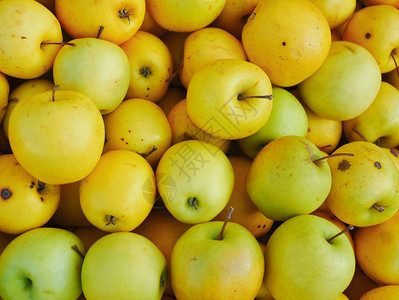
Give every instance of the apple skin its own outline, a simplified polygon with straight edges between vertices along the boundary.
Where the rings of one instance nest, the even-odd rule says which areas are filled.
[[[239,145],[243,150],[245,154],[251,158],[254,158],[259,151],[267,144],[273,140],[280,137],[290,135],[295,135],[303,137],[306,137],[308,126],[308,121],[306,113],[303,107],[293,94],[284,89],[276,87],[273,87],[273,105],[270,116],[262,128],[251,136],[238,140]]]
[[[298,87],[301,98],[310,109],[319,116],[323,118],[341,121],[351,119],[356,117],[362,113],[371,105],[379,90],[381,83],[381,73],[375,58],[363,47],[354,43],[346,41],[336,41],[331,44],[329,53],[326,59],[317,71],[299,84]],[[336,76],[339,72],[340,76]]]
[[[265,281],[267,289],[275,299],[333,300],[341,294],[349,284],[354,274],[355,268],[355,255],[352,247],[348,239],[341,235],[328,242],[326,241],[341,231],[338,227],[323,218],[311,215],[301,215],[292,218],[281,224],[273,233],[266,246],[265,253]]]
[[[78,91],[84,94],[94,101],[102,114],[107,114],[114,110],[124,99],[128,89],[130,80],[130,68],[129,61],[124,51],[118,46],[111,42],[94,38],[82,38],[69,41],[76,46],[67,45],[61,48],[54,61],[53,74],[55,85],[59,85],[61,90],[73,90]]]
[[[232,166],[226,155],[217,147],[208,143],[196,140],[186,140],[173,145],[164,153],[156,169],[156,178],[158,191],[167,209],[175,218],[184,223],[192,224],[209,221],[222,211],[226,205],[231,195],[234,184],[234,174]]]
[[[250,198],[255,205],[261,210],[264,215],[270,219],[278,221],[283,221],[297,215],[310,213],[322,205],[330,190],[331,184],[331,176],[330,169],[327,162],[323,160],[316,164],[313,162],[317,159],[323,157],[322,153],[314,144],[302,137],[294,136],[286,136],[277,139],[271,142],[262,149],[253,160],[247,178],[247,191]]]
[[[26,0],[20,1],[8,0],[4,0],[0,2],[0,51],[2,54],[0,57],[0,71],[10,76],[23,79],[29,79],[36,78],[46,73],[52,67],[55,57],[61,46],[57,44],[47,45],[42,43],[63,43],[63,38],[60,24],[54,14],[41,4],[36,1]]]
[[[383,222],[392,217],[398,211],[399,205],[399,194],[398,190],[399,180],[399,173],[391,158],[379,147],[373,143],[361,141],[357,141],[343,144],[332,154],[345,153],[353,154],[353,156],[338,157],[330,158],[328,162],[330,166],[332,177],[332,184],[330,192],[326,200],[328,206],[333,214],[345,223],[360,227],[365,227],[375,225]],[[384,206],[384,211],[381,212],[374,208],[373,205]]]
[[[82,292],[81,285],[81,276],[80,274],[83,258],[80,254],[71,247],[76,246],[84,256],[85,251],[84,246],[80,239],[74,234],[64,229],[45,227],[40,228],[33,229],[22,234],[13,239],[4,250],[0,257],[0,294],[3,300],[28,299],[37,299],[50,300],[55,299],[64,300],[77,299]]]
[[[172,285],[176,298],[181,300],[192,299],[215,299],[222,300],[233,299],[242,300],[246,299],[253,300],[261,286],[264,272],[264,260],[262,250],[254,236],[242,226],[233,222],[227,223],[222,240],[217,239],[223,225],[223,221],[212,221],[206,223],[198,224],[191,227],[181,236],[174,246],[171,257],[170,268]]]
[[[87,300],[106,299],[117,299],[121,300],[142,299],[160,299],[164,291],[167,272],[167,266],[165,257],[159,249],[150,241],[141,235],[130,232],[119,232],[106,235],[94,242],[87,252],[82,267],[82,286],[83,292]]]

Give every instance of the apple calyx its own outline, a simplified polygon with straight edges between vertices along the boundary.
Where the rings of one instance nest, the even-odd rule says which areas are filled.
[[[371,206],[373,207],[373,208],[379,212],[383,212],[385,210],[384,206],[380,206],[376,204],[375,204]]]
[[[129,13],[128,9],[124,8],[125,9],[120,9],[118,12],[118,14],[119,18],[123,19],[127,19],[130,25],[130,16],[134,14]]]
[[[198,210],[197,207],[199,203],[198,199],[195,197],[189,197],[187,201],[190,207],[194,207],[195,210]]]
[[[74,47],[76,47],[76,44],[75,43],[65,42],[42,42],[41,45],[62,45],[60,46],[68,45]]]
[[[80,251],[80,250],[76,244],[70,247],[75,251],[83,258],[86,256]]]
[[[336,153],[326,156],[320,158],[313,161],[314,164],[320,163],[319,162],[329,158],[340,156],[354,156],[354,154],[352,153]]]
[[[99,39],[104,29],[104,26],[101,25],[99,28],[99,30],[97,34],[96,38]]]
[[[148,66],[140,68],[140,74],[144,76],[143,77],[147,78],[148,77],[152,74],[152,72]]]
[[[238,94],[237,97],[237,99],[241,101],[241,100],[252,99],[254,98],[259,99],[266,99],[271,100],[273,99],[273,95],[255,95],[253,96],[249,95],[245,95],[245,96],[241,94]]]
[[[0,195],[3,200],[5,200],[9,199],[12,195],[11,189],[10,191],[8,188],[5,188],[1,190]]]
[[[118,219],[114,216],[110,215],[106,215],[105,217],[106,221],[106,226],[111,225],[109,224],[115,225],[115,221]]]
[[[347,227],[338,233],[336,234],[332,237],[327,240],[328,244],[329,243],[334,239],[339,236],[347,232],[348,231],[355,229],[354,228],[354,226],[352,225],[348,225]]]
[[[55,102],[55,93],[58,89],[59,91],[60,86],[58,85],[54,86],[54,87],[52,91],[52,101]]]
[[[229,221],[234,210],[234,208],[230,206],[229,209],[228,213],[221,230],[217,238],[217,240],[223,240],[223,235],[228,222]]]

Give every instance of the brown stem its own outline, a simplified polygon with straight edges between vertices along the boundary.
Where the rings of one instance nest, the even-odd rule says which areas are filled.
[[[340,156],[354,156],[354,154],[352,153],[335,153],[333,154],[319,158],[314,161],[312,161],[316,164],[321,161],[329,158]]]
[[[329,239],[326,241],[329,243],[334,239],[339,236],[347,232],[348,231],[349,231],[354,229],[354,226],[352,225],[348,225],[347,227]]]
[[[384,206],[380,206],[376,204],[375,203],[372,207],[379,212],[383,212],[385,210]]]
[[[62,45],[60,46],[68,45],[74,47],[77,45],[75,43],[65,42],[42,42],[41,45]]]
[[[75,251],[83,258],[86,256],[80,251],[80,250],[76,244],[70,247]]]
[[[360,137],[363,141],[367,142],[367,140],[356,128],[352,128],[352,132],[353,131],[360,136]]]
[[[97,34],[96,38],[99,39],[104,29],[104,26],[101,25],[99,28],[99,30]]]
[[[218,236],[217,240],[221,240],[223,239],[223,235],[228,222],[229,221],[234,210],[234,208],[230,206],[228,213],[221,230]]]
[[[60,86],[58,85],[54,86],[54,87],[52,91],[52,101],[55,102],[55,93],[58,89],[59,91]]]
[[[244,96],[240,94],[238,94],[237,99],[240,100],[251,99],[255,98],[260,99],[265,99],[272,100],[273,96],[274,95],[263,95],[247,96],[249,95],[245,96]]]

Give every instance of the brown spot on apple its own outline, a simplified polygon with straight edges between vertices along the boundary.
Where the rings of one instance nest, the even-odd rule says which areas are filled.
[[[350,162],[345,159],[344,159],[338,164],[338,168],[337,169],[341,171],[345,171],[350,168],[351,165]]]

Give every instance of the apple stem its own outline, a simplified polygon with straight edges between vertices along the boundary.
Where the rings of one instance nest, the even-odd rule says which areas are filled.
[[[106,215],[106,222],[107,220],[106,226],[111,225],[109,224],[115,225],[115,221],[118,219],[114,216],[110,215]]]
[[[58,89],[59,91],[60,86],[58,85],[54,86],[54,87],[52,91],[52,101],[55,102],[55,93]]]
[[[319,158],[314,161],[312,161],[316,164],[321,161],[329,158],[340,156],[354,156],[354,154],[350,153],[335,153],[333,154]]]
[[[223,235],[228,222],[229,221],[234,210],[234,208],[230,206],[229,209],[228,213],[221,230],[217,238],[217,240],[221,240],[223,239]]]
[[[352,225],[348,225],[347,227],[329,239],[326,241],[329,243],[334,239],[339,236],[349,231],[354,229],[354,226]]]
[[[264,95],[252,96],[246,95],[248,96],[244,96],[240,94],[238,94],[237,99],[239,100],[254,99],[252,98],[262,99],[266,99],[271,100],[273,99],[273,95]]]
[[[356,128],[352,128],[352,132],[353,131],[360,136],[360,137],[363,141],[367,142],[367,140]]]
[[[394,52],[396,52],[394,49],[390,54],[394,62],[396,71],[397,71],[398,76],[399,78],[399,71],[398,66],[396,60],[394,56]]]
[[[70,247],[77,252],[83,259],[85,256],[80,250],[76,244]]]
[[[65,42],[42,42],[41,45],[62,45],[60,46],[68,45],[74,47],[76,47],[76,44],[75,43]]]
[[[97,34],[96,38],[99,39],[104,29],[104,26],[101,25],[99,28],[99,30]]]
[[[379,212],[383,212],[385,210],[384,206],[380,206],[376,204],[375,203],[372,207],[378,211]]]

